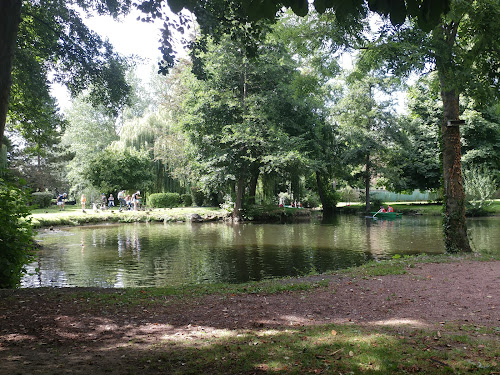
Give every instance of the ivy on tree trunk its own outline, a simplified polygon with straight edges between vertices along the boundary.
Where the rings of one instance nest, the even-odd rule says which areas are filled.
[[[459,97],[455,90],[449,91],[442,91],[441,95],[443,103],[444,117],[441,125],[442,145],[443,178],[444,196],[444,229],[446,250],[449,252],[472,252],[467,235],[465,213],[465,196],[461,168],[461,143],[459,126],[449,126],[447,121],[459,119]]]

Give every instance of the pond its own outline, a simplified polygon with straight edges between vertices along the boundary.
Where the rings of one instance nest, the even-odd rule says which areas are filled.
[[[42,247],[37,261],[28,266],[29,275],[25,276],[22,282],[23,287],[51,286],[56,287],[140,287],[223,282],[236,283],[275,277],[304,275],[313,272],[323,272],[362,264],[373,259],[387,259],[397,254],[401,255],[422,253],[435,254],[444,252],[440,217],[406,217],[394,220],[375,220],[353,216],[337,216],[328,225],[316,222],[289,224],[228,224],[224,223],[118,224],[65,228],[54,230],[41,230],[37,237]],[[472,219],[468,223],[474,248],[500,253],[500,218]]]

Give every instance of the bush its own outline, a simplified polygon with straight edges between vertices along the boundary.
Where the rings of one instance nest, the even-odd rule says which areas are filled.
[[[28,207],[30,196],[22,187],[20,188],[13,185],[0,178],[0,282],[0,288],[13,288],[19,285],[22,275],[25,271],[25,265],[31,261],[34,255],[34,248],[33,233],[30,220],[26,218],[30,215]]]
[[[318,194],[313,192],[308,192],[303,198],[301,202],[302,206],[308,208],[315,208],[319,206],[320,202],[320,200]]]
[[[31,204],[36,207],[39,208],[45,208],[50,206],[52,201],[53,196],[52,193],[44,192],[34,192],[36,193],[32,193],[32,200]]]
[[[495,180],[492,176],[493,174],[485,168],[474,167],[464,171],[463,176],[464,185],[466,200],[466,206],[468,215],[473,216],[481,216],[487,214],[487,209],[492,203],[492,198],[496,191],[497,186]]]
[[[359,195],[358,194],[355,189],[349,186],[347,186],[339,190],[340,196],[339,200],[340,199],[341,201],[349,203],[357,201]]]
[[[200,207],[203,206],[204,201],[205,199],[205,195],[202,190],[198,187],[192,187],[191,190],[193,199],[195,204]]]
[[[152,207],[159,208],[165,208],[178,207],[180,204],[180,194],[176,193],[155,193],[157,194],[152,194],[148,196],[148,205]]]
[[[191,207],[193,202],[192,196],[189,194],[182,194],[181,196],[181,200],[184,206],[187,207]]]

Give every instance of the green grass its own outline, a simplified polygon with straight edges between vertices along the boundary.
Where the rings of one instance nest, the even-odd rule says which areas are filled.
[[[132,222],[173,222],[190,220],[191,214],[198,214],[203,218],[207,220],[220,220],[228,214],[220,208],[210,207],[186,207],[166,209],[155,209],[143,211],[124,211],[120,212],[117,208],[94,212],[92,209],[88,209],[84,212],[77,206],[67,206],[63,212],[58,210],[60,209],[52,207],[45,209],[37,209],[32,212],[31,218],[33,226],[36,228],[52,226],[62,226],[67,225],[71,226],[105,222],[119,222],[123,223]]]
[[[56,297],[63,298],[69,301],[84,301],[93,306],[124,305],[162,305],[165,301],[165,297],[194,298],[206,295],[232,296],[242,294],[251,294],[266,295],[286,292],[305,291],[321,288],[326,288],[329,284],[329,280],[325,279],[317,281],[310,281],[285,278],[238,284],[224,284],[220,283],[214,284],[187,285],[175,287],[170,287],[160,288],[156,287],[146,288],[124,288],[119,291],[108,289],[104,289],[97,293],[93,290],[78,289],[70,294]],[[57,290],[50,289],[46,289],[47,293],[57,294]]]
[[[490,374],[499,369],[500,346],[495,345],[497,338],[493,330],[480,336],[457,335],[452,328],[442,327],[438,331],[404,327],[380,327],[352,325],[324,325],[313,327],[293,327],[286,329],[266,329],[242,331],[238,333],[228,332],[226,336],[214,338],[209,337],[178,343],[166,340],[158,344],[145,356],[141,358],[142,363],[151,370],[172,374],[250,374],[254,373],[299,374],[347,374],[389,374],[398,373],[453,374],[470,372],[476,374]]]
[[[396,212],[401,212],[404,214],[412,214],[423,215],[440,216],[443,211],[443,204],[423,202],[402,203],[394,202],[385,202],[385,205],[390,204]],[[358,204],[352,204],[349,206],[340,205],[339,210],[344,213],[360,213],[363,211],[364,205],[360,203]],[[494,200],[490,206],[485,211],[490,215],[500,215],[500,200]]]
[[[407,274],[409,269],[414,268],[417,264],[428,263],[444,263],[457,262],[465,260],[483,261],[500,260],[500,254],[476,253],[464,253],[460,254],[448,254],[430,255],[424,254],[399,257],[395,255],[393,259],[381,261],[371,261],[359,266],[354,267],[334,272],[337,274],[346,274],[350,276],[357,277],[366,278],[378,276]]]

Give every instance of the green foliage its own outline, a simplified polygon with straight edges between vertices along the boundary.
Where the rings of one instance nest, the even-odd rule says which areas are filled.
[[[489,170],[484,166],[481,168],[477,167],[473,167],[464,171],[463,176],[466,199],[466,203],[467,213],[473,216],[478,216],[486,212],[486,208],[490,206],[492,202],[492,198],[497,190],[497,183]]]
[[[128,190],[138,190],[145,191],[149,189],[152,183],[153,178],[153,174],[151,166],[151,161],[146,154],[129,150],[125,150],[108,148],[105,150],[95,155],[88,163],[84,171],[84,175],[92,185],[99,187],[101,191],[107,194],[116,192],[123,189]]]
[[[191,194],[193,198],[193,200],[196,206],[200,207],[204,205],[203,204],[205,199],[205,195],[202,189],[198,187],[192,187],[191,190]]]
[[[193,199],[191,195],[192,194],[182,194],[181,197],[181,201],[185,207],[191,207],[193,203]]]
[[[301,203],[303,207],[310,208],[315,208],[319,206],[320,204],[320,199],[317,193],[311,191],[307,191],[304,197],[302,198]]]
[[[161,208],[167,208],[178,207],[181,202],[181,198],[180,194],[176,193],[155,193],[148,196],[147,202],[150,207]]]
[[[377,198],[371,193],[370,192],[370,197],[371,205],[374,211],[377,211],[384,203],[382,199],[378,198]],[[364,199],[361,199],[362,202],[364,202]]]
[[[66,177],[71,185],[70,193],[76,193],[91,188],[95,188],[100,186],[92,186],[86,176],[86,170],[89,165],[89,161],[93,159],[96,154],[100,153],[114,141],[118,138],[114,127],[116,119],[108,114],[103,106],[93,106],[86,100],[86,96],[82,95],[72,101],[72,105],[66,114],[69,121],[62,138],[62,145],[66,146],[72,157],[66,167],[67,173]]]
[[[496,176],[500,176],[500,116],[496,111],[495,106],[491,105],[484,107],[478,106],[476,102],[468,98],[464,98],[461,103],[465,108],[461,117],[466,121],[465,125],[461,126],[462,142],[462,159],[463,169],[474,169],[474,166],[480,165],[486,168],[491,175]]]
[[[398,123],[392,109],[391,100],[381,100],[395,90],[397,82],[387,78],[386,76],[373,73],[364,74],[356,70],[343,79],[337,88],[339,92],[333,107],[333,118],[339,125],[340,136],[344,142],[344,148],[342,154],[342,164],[345,170],[343,177],[353,186],[369,187],[373,178],[382,176],[387,173],[386,168],[388,155],[399,135]],[[365,203],[369,207],[369,201]]]
[[[308,130],[318,124],[317,117],[306,97],[297,97],[301,92],[294,84],[294,79],[300,74],[295,63],[279,43],[260,43],[254,56],[248,58],[244,52],[245,46],[225,37],[218,44],[209,43],[203,58],[206,79],[202,80],[191,79],[188,83],[190,88],[184,106],[183,127],[193,146],[192,153],[195,167],[200,175],[201,184],[206,191],[219,191],[237,182],[241,189],[236,189],[235,216],[239,212],[237,207],[242,200],[244,187],[249,185],[250,178],[256,174],[282,173],[284,175],[296,174],[308,162],[302,150],[308,145],[304,141]]]
[[[24,266],[34,257],[34,248],[33,233],[30,221],[27,217],[30,213],[28,206],[30,199],[28,193],[23,187],[23,185],[17,186],[0,178],[0,282],[0,288],[13,288],[17,286],[24,271]]]
[[[53,194],[48,192],[34,192],[36,193],[32,193],[32,198],[31,203],[32,205],[37,207],[38,208],[45,208],[50,206],[53,196]]]
[[[340,197],[339,196],[340,201],[347,202],[349,203],[358,201],[359,195],[359,193],[350,186],[342,187],[339,191]]]
[[[48,82],[49,71],[53,69],[55,81],[65,84],[73,96],[85,90],[89,91],[89,98],[94,105],[104,105],[110,113],[115,113],[127,102],[130,88],[125,80],[126,61],[114,52],[111,44],[89,29],[85,24],[79,12],[67,2],[53,1],[29,2],[23,1],[22,20],[19,26],[18,39],[17,45],[20,53],[31,56],[29,61],[37,62],[44,82]],[[116,1],[99,4],[88,0],[82,0],[77,3],[86,10],[90,12],[97,9],[99,13],[117,14],[127,12],[130,8],[127,1],[121,1],[118,7]],[[25,75],[28,69],[20,64],[27,59],[15,63],[13,71],[22,70]],[[28,84],[22,88],[25,93],[32,93],[33,85]],[[32,82],[40,87],[37,79]]]
[[[220,205],[221,209],[229,213],[233,212],[234,208],[234,203],[233,199],[230,194],[228,194],[223,197],[223,201]]]
[[[409,114],[401,117],[398,122],[400,129],[399,136],[394,145],[389,151],[387,159],[387,167],[384,174],[384,183],[387,188],[398,192],[418,189],[422,191],[439,189],[440,185],[441,173],[439,136],[439,129],[443,114],[437,83],[437,77],[434,73],[418,81],[408,90],[408,104]]]

